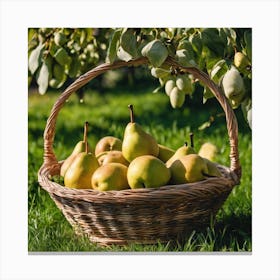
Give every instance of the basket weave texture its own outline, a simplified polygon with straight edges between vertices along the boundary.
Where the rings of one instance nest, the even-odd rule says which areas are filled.
[[[132,243],[150,244],[175,240],[186,235],[192,231],[204,228],[216,214],[232,190],[234,186],[238,185],[241,177],[241,169],[238,154],[238,128],[236,118],[233,111],[219,87],[211,81],[207,74],[194,67],[184,67],[180,65],[170,57],[166,59],[165,64],[178,69],[182,72],[189,73],[209,87],[225,112],[230,148],[230,167],[217,165],[224,176],[217,178],[210,178],[196,183],[165,186],[153,189],[131,189],[119,191],[108,191],[104,192],[88,189],[73,189],[65,187],[52,181],[51,177],[60,174],[60,168],[62,163],[57,160],[53,150],[56,120],[59,112],[70,95],[97,76],[111,70],[131,66],[135,67],[149,63],[146,58],[142,57],[128,62],[118,61],[111,64],[105,63],[94,68],[77,79],[62,93],[54,105],[46,124],[44,135],[44,161],[38,173],[38,181],[42,188],[46,190],[72,226],[77,234],[87,235],[91,241],[104,245],[117,244],[122,245]]]

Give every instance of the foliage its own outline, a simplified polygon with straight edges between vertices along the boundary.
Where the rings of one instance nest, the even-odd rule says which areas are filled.
[[[190,67],[196,67],[207,73],[214,82],[220,85],[224,91],[229,91],[223,81],[223,77],[232,67],[236,67],[242,81],[242,90],[237,92],[233,83],[230,88],[231,94],[227,96],[232,107],[236,110],[240,105],[251,128],[251,115],[252,105],[251,98],[252,34],[250,28],[113,28],[30,28],[28,35],[29,43],[28,47],[29,57],[29,85],[34,79],[38,85],[39,93],[44,94],[49,87],[57,89],[66,85],[69,80],[73,79],[92,68],[97,64],[105,61],[112,64],[115,60],[128,61],[143,56],[148,57],[150,64],[151,74],[159,80],[160,85],[157,90],[166,89],[167,82],[173,79],[176,90],[166,92],[170,97],[170,101],[174,109],[183,106],[186,95],[195,95],[197,83],[204,87],[203,104],[213,96],[209,89],[203,86],[189,74],[182,83],[180,72],[175,72],[171,69],[166,69],[163,64],[167,56],[171,56],[183,66]]]

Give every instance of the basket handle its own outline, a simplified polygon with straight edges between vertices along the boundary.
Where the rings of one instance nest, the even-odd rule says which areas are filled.
[[[94,78],[107,71],[116,69],[127,66],[137,66],[149,63],[147,57],[141,57],[127,62],[123,61],[116,61],[112,63],[104,63],[96,67],[77,78],[71,85],[67,87],[54,104],[49,117],[47,121],[44,133],[44,161],[41,168],[54,165],[59,165],[53,150],[53,144],[55,133],[55,127],[58,114],[60,110],[70,95],[86,84]],[[163,64],[174,67],[186,73],[189,73],[206,85],[211,91],[219,102],[225,113],[228,133],[230,144],[230,169],[235,175],[237,183],[241,177],[241,169],[238,152],[238,127],[236,118],[234,113],[225,96],[219,86],[212,81],[207,74],[195,67],[184,67],[172,58],[169,56]]]

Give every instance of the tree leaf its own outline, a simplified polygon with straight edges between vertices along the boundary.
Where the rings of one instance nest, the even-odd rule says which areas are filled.
[[[141,51],[142,55],[148,58],[150,63],[155,67],[160,67],[162,64],[166,59],[168,55],[168,51],[166,47],[161,41],[156,39],[148,43]]]
[[[109,45],[108,49],[107,50],[106,62],[113,63],[117,55],[118,45],[119,40],[121,35],[121,29],[116,29],[112,35]]]
[[[63,48],[59,48],[54,55],[55,60],[61,65],[63,66],[66,65],[70,65],[71,61],[71,57],[68,55],[67,51]]]
[[[197,130],[203,130],[209,127],[210,127],[211,123],[210,121],[207,121],[205,122],[197,128],[199,129]]]
[[[41,57],[43,48],[44,46],[43,44],[39,44],[30,54],[28,62],[29,69],[32,75],[33,75],[38,68],[40,64]]]
[[[121,36],[120,41],[121,46],[123,49],[125,51],[130,54],[133,58],[137,57],[137,44],[136,37],[132,29],[128,28]]]
[[[127,62],[133,58],[131,55],[124,50],[122,50],[124,49],[120,46],[117,52],[117,55],[120,60],[125,61]]]
[[[48,67],[46,63],[43,63],[40,69],[37,80],[38,86],[39,86],[38,90],[41,95],[45,94],[47,90],[49,81],[49,74]]]
[[[226,62],[223,58],[222,60],[220,60],[215,64],[210,72],[210,78],[216,83],[218,83],[221,77],[228,71],[228,67]]]

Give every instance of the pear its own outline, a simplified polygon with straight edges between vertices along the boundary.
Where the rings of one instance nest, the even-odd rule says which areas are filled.
[[[60,171],[60,175],[63,177],[64,177],[67,170],[73,161],[76,156],[81,152],[84,152],[85,150],[85,144],[87,136],[88,126],[88,122],[85,122],[84,127],[84,136],[83,141],[79,141],[75,146],[74,149],[71,154],[67,159],[65,159],[61,167]]]
[[[170,79],[166,81],[165,86],[165,91],[168,96],[170,96],[170,94],[173,89],[176,85],[175,79],[171,78]]]
[[[106,151],[110,151],[115,150],[121,151],[122,147],[122,142],[120,139],[113,136],[106,136],[102,138],[97,142],[95,149],[95,155],[97,156],[101,153]]]
[[[127,177],[127,173],[128,167],[120,163],[112,162],[101,166],[94,172],[91,178],[91,182],[92,188],[101,191],[118,190],[129,189],[129,187]]]
[[[170,100],[170,103],[173,108],[178,108],[182,107],[185,101],[185,93],[183,91],[179,90],[177,86],[175,86],[171,91],[169,96]]]
[[[206,163],[207,167],[208,170],[207,175],[211,177],[222,177],[222,175],[220,171],[217,167],[217,165],[213,162],[206,158],[203,158]]]
[[[166,146],[159,144],[158,143],[159,149],[159,151],[158,158],[165,163],[174,155],[175,151],[172,149]]]
[[[190,154],[194,154],[196,153],[193,147],[190,146],[189,147],[187,142],[185,142],[184,146],[181,147],[177,149],[173,156],[166,162],[166,166],[169,168],[174,161],[182,157],[183,156]]]
[[[206,174],[208,174],[208,170],[206,162],[203,158],[196,154],[189,154],[184,156],[183,156],[173,162],[169,168],[171,173],[171,178],[170,182],[173,184],[179,184],[190,183],[200,181],[205,179],[206,178]]]
[[[244,98],[245,96],[245,87],[243,79],[240,74],[236,67],[232,66],[231,69],[226,72],[222,80],[222,87],[224,92],[226,96],[231,102],[232,106],[235,108],[237,108]]]
[[[159,153],[159,148],[157,143],[153,136],[145,132],[139,124],[134,122],[133,106],[129,104],[130,113],[130,117],[131,121],[127,125],[125,129],[122,146],[122,152],[125,159],[130,162],[137,157],[143,155],[152,155],[157,157]]]
[[[205,142],[200,148],[200,149],[198,153],[201,157],[206,158],[211,161],[213,161],[214,160],[216,156],[218,151],[217,147],[213,144],[209,142]]]
[[[64,177],[64,185],[70,188],[74,188],[83,189],[91,188],[91,179],[92,175],[94,172],[99,166],[98,160],[96,159],[95,155],[88,151],[88,143],[86,139],[85,143],[86,147],[85,152],[82,152],[78,154],[77,155],[67,170]]]
[[[127,173],[127,177],[129,185],[132,189],[141,188],[156,188],[165,185],[169,182],[171,176],[170,171],[161,160],[151,155],[145,155],[135,158],[129,165]]]
[[[250,60],[249,59],[246,55],[241,52],[236,52],[234,56],[234,65],[239,69],[242,71],[246,69],[246,68],[251,66]]]
[[[113,162],[120,163],[128,167],[129,163],[123,156],[122,152],[120,151],[109,151],[107,152],[101,153],[99,157],[98,156],[98,160],[100,164],[100,165],[104,165]]]

